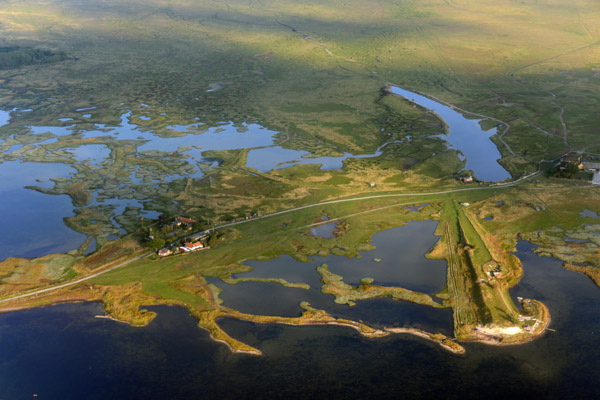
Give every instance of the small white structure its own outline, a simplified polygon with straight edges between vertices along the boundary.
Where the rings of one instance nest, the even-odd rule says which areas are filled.
[[[195,241],[197,242],[185,242],[184,246],[180,246],[180,250],[185,251],[183,252],[188,252],[196,250],[201,249],[204,247],[202,243],[199,241]]]

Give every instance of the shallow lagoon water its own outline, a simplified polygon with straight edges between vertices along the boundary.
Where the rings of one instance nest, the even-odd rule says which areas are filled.
[[[220,296],[226,306],[248,313],[292,317],[299,316],[303,311],[299,305],[301,301],[306,301],[316,308],[325,310],[337,317],[363,321],[374,326],[410,326],[447,334],[452,334],[452,311],[448,309],[438,309],[403,301],[395,301],[388,298],[359,301],[353,306],[334,304],[334,296],[321,294],[321,277],[316,270],[319,265],[328,264],[330,271],[342,275],[345,282],[357,286],[364,277],[375,278],[374,284],[397,286],[433,294],[444,289],[446,280],[446,263],[442,260],[430,260],[423,257],[438,238],[432,235],[438,222],[430,221],[414,221],[404,226],[376,233],[372,240],[375,250],[361,252],[361,258],[349,258],[332,255],[325,257],[313,257],[314,261],[302,263],[286,255],[267,261],[246,261],[254,269],[248,273],[235,274],[234,278],[281,278],[291,283],[305,283],[311,286],[309,290],[284,287],[277,283],[257,282],[241,282],[234,285],[225,284],[217,278],[208,278],[210,282],[222,289]],[[372,258],[382,258],[381,262],[375,263]]]
[[[482,130],[480,125],[481,119],[468,119],[462,114],[449,107],[424,96],[420,95],[398,87],[392,86],[391,91],[423,107],[433,111],[445,121],[449,129],[449,134],[442,137],[451,144],[454,149],[460,150],[467,159],[466,169],[473,170],[476,177],[481,180],[494,182],[508,179],[512,176],[496,161],[502,157],[495,144],[489,138],[495,134],[497,129],[493,128],[487,131]]]
[[[407,225],[376,233],[373,237],[372,243],[377,247],[374,251],[361,252],[362,258],[348,259],[332,255],[324,258],[324,262],[328,264],[330,271],[344,277],[344,282],[357,286],[362,278],[369,277],[374,279],[373,283],[388,286],[399,286],[411,290],[430,294],[434,294],[444,289],[446,284],[446,262],[442,260],[426,259],[425,254],[440,238],[433,235],[438,223],[437,221],[426,220],[428,221],[411,221]],[[373,258],[380,258],[381,262],[374,262]]]
[[[34,393],[40,398],[56,400],[121,398],[136,399],[195,398],[218,399],[265,398],[282,399],[339,398],[435,398],[458,399],[593,399],[600,395],[600,372],[597,367],[600,351],[597,336],[600,331],[600,290],[585,276],[562,269],[559,261],[534,255],[528,243],[519,242],[517,255],[524,262],[524,276],[511,295],[538,298],[550,307],[554,332],[548,332],[541,338],[525,345],[500,347],[465,342],[467,353],[463,356],[452,355],[430,342],[407,335],[394,335],[379,339],[367,339],[346,327],[297,327],[269,324],[257,324],[229,319],[219,319],[220,326],[232,336],[260,349],[265,354],[259,357],[231,353],[223,344],[212,341],[185,309],[177,307],[152,307],[159,315],[148,327],[138,328],[94,316],[103,314],[101,306],[94,303],[67,304],[0,315],[0,398],[31,398]]]

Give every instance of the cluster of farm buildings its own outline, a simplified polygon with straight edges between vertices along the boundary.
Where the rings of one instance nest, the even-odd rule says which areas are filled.
[[[203,231],[190,236],[178,242],[175,242],[158,250],[158,256],[163,257],[178,253],[184,253],[209,248],[202,242],[205,242],[209,235],[209,231]],[[174,227],[190,230],[192,229],[193,225],[197,223],[195,220],[178,216],[174,220],[171,224]]]
[[[578,170],[587,171],[593,173],[592,183],[600,185],[600,160],[584,160],[584,156],[580,155],[574,155],[564,154],[558,161],[555,166],[561,169],[566,169],[570,164],[577,166]]]

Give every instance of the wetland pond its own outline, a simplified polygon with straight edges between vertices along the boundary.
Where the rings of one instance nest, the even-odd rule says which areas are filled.
[[[403,301],[396,301],[386,298],[359,301],[353,306],[334,303],[334,296],[321,294],[321,277],[317,272],[318,265],[327,264],[330,271],[343,277],[343,281],[353,286],[358,286],[362,278],[368,277],[374,279],[373,284],[400,287],[433,295],[446,287],[446,261],[425,258],[426,253],[440,238],[433,235],[438,222],[430,221],[413,221],[404,226],[390,229],[376,233],[372,239],[374,250],[360,252],[360,258],[350,258],[333,255],[322,257],[314,256],[310,262],[299,262],[286,254],[268,261],[248,261],[244,263],[254,268],[250,272],[235,274],[233,278],[279,278],[291,283],[306,283],[311,289],[287,288],[272,282],[243,281],[233,285],[227,284],[216,278],[208,278],[210,282],[222,289],[220,296],[224,305],[247,313],[291,317],[299,316],[303,311],[299,304],[305,300],[313,307],[324,310],[337,317],[363,321],[374,326],[400,327],[409,326],[452,335],[452,309],[439,309]]]
[[[464,342],[467,353],[462,356],[451,355],[435,344],[409,335],[393,335],[378,339],[366,339],[352,329],[338,326],[319,327],[315,326],[296,327],[272,324],[257,324],[229,319],[219,319],[219,325],[234,337],[260,349],[264,356],[232,354],[225,345],[213,341],[183,308],[162,306],[150,308],[159,314],[148,327],[138,328],[94,316],[103,314],[101,305],[93,303],[66,304],[0,315],[0,398],[12,399],[31,398],[34,393],[40,398],[57,400],[122,398],[133,399],[195,398],[220,399],[396,398],[435,398],[456,399],[591,399],[600,396],[600,371],[597,367],[600,356],[600,302],[599,289],[585,276],[563,269],[559,261],[535,255],[527,242],[519,242],[516,254],[524,263],[524,276],[510,295],[536,298],[548,305],[552,318],[551,329],[543,337],[523,345],[500,347]]]
[[[0,127],[8,123],[10,119],[10,113],[11,112],[7,111],[0,110]]]
[[[321,164],[321,170],[342,169],[344,160],[351,158],[372,158],[380,156],[387,145],[394,143],[402,143],[402,141],[397,140],[386,143],[381,146],[372,154],[356,155],[346,152],[341,156],[311,157],[311,153],[301,150],[296,150],[286,149],[279,146],[261,148],[252,150],[248,153],[247,158],[246,167],[255,169],[261,172],[268,172],[277,169],[282,169],[301,164]]]

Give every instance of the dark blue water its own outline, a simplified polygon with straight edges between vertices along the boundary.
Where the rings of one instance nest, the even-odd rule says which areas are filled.
[[[461,357],[450,354],[433,344],[415,337],[398,335],[377,339],[367,339],[350,329],[342,327],[298,327],[256,324],[224,318],[218,322],[230,335],[261,350],[263,357],[232,354],[224,345],[212,341],[185,310],[177,307],[154,307],[159,316],[146,328],[137,328],[93,316],[102,313],[100,306],[92,303],[63,305],[0,315],[0,399],[30,399],[35,392],[42,399],[237,399],[408,398],[413,399],[593,399],[600,397],[600,371],[597,367],[600,360],[600,290],[585,276],[562,269],[558,261],[533,255],[529,243],[520,242],[517,255],[524,261],[525,273],[520,284],[512,290],[512,295],[539,298],[549,306],[553,321],[550,327],[556,330],[531,343],[518,346],[498,347],[466,343],[467,354]]]

